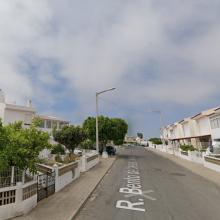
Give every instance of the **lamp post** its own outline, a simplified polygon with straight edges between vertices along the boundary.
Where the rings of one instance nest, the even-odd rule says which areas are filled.
[[[163,112],[160,110],[153,110],[149,112],[151,112],[156,113],[160,115],[160,122],[161,124],[160,133],[162,140],[162,142],[164,145],[163,140],[164,140],[163,133],[162,129],[164,124],[164,119]]]
[[[111,91],[116,89],[117,88],[113,88],[105,90],[98,92],[96,92],[96,150],[98,154],[99,152],[99,137],[98,124],[99,108],[98,102],[98,98],[100,94]]]

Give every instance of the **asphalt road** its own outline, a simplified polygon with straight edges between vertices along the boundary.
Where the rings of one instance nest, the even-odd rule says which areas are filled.
[[[143,148],[139,147],[131,147],[119,151],[117,160],[114,165],[94,192],[76,218],[78,220],[147,220],[145,219],[154,220],[220,220],[220,188],[214,184],[165,158]],[[140,193],[141,190],[142,195],[133,193]]]

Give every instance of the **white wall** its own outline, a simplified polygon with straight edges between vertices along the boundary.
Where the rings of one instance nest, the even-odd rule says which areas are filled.
[[[5,109],[4,120],[4,124],[7,124],[12,123],[18,121],[23,121],[25,124],[26,116],[26,115],[30,115],[30,117],[33,117],[34,115],[34,113],[29,112],[25,111],[21,111],[8,109]]]
[[[178,138],[179,134],[178,130],[178,126],[175,126],[174,129],[174,138]]]
[[[190,137],[191,136],[190,131],[190,127],[188,122],[183,124],[184,137]]]
[[[179,138],[183,138],[184,137],[184,133],[183,129],[182,124],[178,124],[177,126],[178,132],[178,136]]]
[[[55,172],[56,174],[55,187],[55,191],[57,192],[59,191],[72,182],[80,176],[80,169],[81,169],[80,165],[80,161],[76,161],[76,162],[71,163],[65,166],[60,167],[58,168],[59,167],[54,167]],[[61,168],[73,165],[73,164],[77,164],[77,168],[75,168],[74,174],[74,176],[72,171],[69,171],[60,176],[58,175],[59,173],[59,169],[61,169]]]
[[[190,129],[190,135],[191,137],[196,136],[200,135],[199,134],[199,131],[197,122],[194,120],[190,119],[189,123]]]
[[[4,120],[4,112],[5,104],[4,103],[0,103],[0,119],[1,117],[3,123]]]
[[[11,187],[0,188],[0,192],[6,192],[12,190],[16,190],[16,198],[15,203],[13,203],[6,205],[0,206],[0,219],[2,220],[11,218],[19,216],[24,214],[28,212],[37,205],[37,194],[25,200],[23,200],[23,188],[32,185],[36,183],[36,181],[33,181],[26,184],[23,184]]]
[[[213,140],[216,139],[220,139],[220,128],[214,128],[216,129],[211,129],[211,135]]]
[[[211,134],[211,130],[209,118],[205,117],[201,118],[197,120],[198,125],[199,135],[209,135]]]
[[[220,172],[220,165],[215,164],[207,161],[206,162],[204,158],[204,166],[215,171]],[[215,160],[216,160],[220,161],[220,159],[215,158]]]
[[[190,160],[191,161],[196,163],[203,164],[204,160],[203,162],[204,159],[203,158],[205,153],[203,151],[203,153],[196,151],[188,151],[189,156]]]
[[[93,153],[89,155],[83,155],[81,158],[81,172],[83,172],[87,171],[99,163],[100,159],[99,161],[99,156],[98,153],[94,152],[96,153]],[[87,159],[92,157],[94,156],[97,155],[98,157],[95,159],[88,162],[87,163]]]

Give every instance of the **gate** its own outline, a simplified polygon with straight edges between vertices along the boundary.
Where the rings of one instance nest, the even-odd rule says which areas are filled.
[[[55,172],[50,172],[52,173],[46,173],[38,175],[38,181],[37,196],[37,200],[38,202],[43,199],[46,198],[51,195],[55,193]]]

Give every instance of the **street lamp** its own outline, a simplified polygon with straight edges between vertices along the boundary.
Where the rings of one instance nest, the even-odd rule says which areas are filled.
[[[98,117],[99,115],[98,106],[99,108],[98,103],[98,99],[99,95],[104,93],[107,92],[111,91],[116,89],[117,88],[113,88],[105,90],[98,92],[96,92],[96,150],[99,154],[99,140],[98,125]]]
[[[164,124],[164,119],[163,112],[160,110],[153,110],[149,112],[155,113],[160,115],[160,122],[161,124],[160,133],[162,140],[162,144],[164,140],[163,133],[162,129]]]

